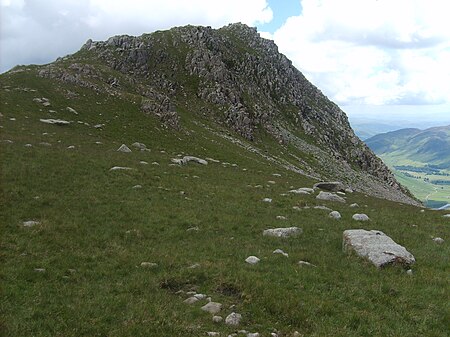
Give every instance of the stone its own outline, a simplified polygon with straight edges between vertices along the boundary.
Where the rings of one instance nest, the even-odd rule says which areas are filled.
[[[183,303],[189,304],[190,305],[195,303],[199,301],[199,299],[193,296],[191,297],[190,297],[184,300]]]
[[[32,147],[32,144],[28,144],[30,143],[23,145],[26,147]]]
[[[238,326],[239,325],[242,318],[242,315],[238,313],[233,312],[227,316],[225,320],[225,324],[234,326]]]
[[[40,121],[47,124],[51,124],[60,126],[69,125],[70,123],[71,122],[59,119],[40,119]]]
[[[132,144],[130,145],[142,151],[148,150],[147,149],[147,148],[145,144],[139,142],[135,142]]]
[[[415,263],[415,258],[406,248],[398,244],[388,236],[382,232],[377,230],[371,230],[356,229],[352,230],[347,230],[343,232],[343,248],[344,252],[351,252],[353,251],[359,256],[367,259],[374,264],[378,269],[392,264],[407,267]]]
[[[260,337],[260,334],[256,332],[254,333],[247,333],[246,337]]]
[[[132,168],[126,167],[115,166],[111,168],[110,171],[125,170],[132,170]]]
[[[42,273],[46,271],[46,269],[42,268],[35,268],[34,271],[37,272]]]
[[[273,251],[273,254],[280,254],[286,257],[290,256],[282,250],[281,249],[277,249]]]
[[[316,267],[316,265],[309,263],[311,262],[303,261],[302,260],[297,263],[301,266],[303,266]]]
[[[216,315],[212,317],[213,322],[216,323],[221,323],[223,321],[223,317],[221,316],[216,316]]]
[[[78,115],[78,112],[74,109],[70,107],[68,107],[65,109],[72,113],[76,115]]]
[[[339,202],[345,203],[346,202],[345,199],[338,195],[330,192],[326,192],[320,191],[320,192],[316,197],[316,199],[323,200]]]
[[[353,193],[354,192],[351,188],[347,188],[343,191],[346,193]]]
[[[260,262],[260,259],[258,257],[254,256],[250,256],[246,258],[245,261],[246,262],[249,264],[255,265],[256,264]]]
[[[370,220],[368,216],[365,214],[354,214],[352,217],[353,220],[360,221],[366,221]]]
[[[356,203],[351,203],[353,204],[349,205],[349,207],[354,208],[356,208],[360,206]]]
[[[93,126],[94,128],[98,129],[102,128],[105,124],[97,124]]]
[[[144,161],[140,161],[139,164],[146,165],[148,165],[148,162]]]
[[[141,189],[142,187],[142,185],[135,185],[131,188],[134,189]]]
[[[73,145],[69,146],[68,145],[67,149],[75,149],[75,146]]]
[[[272,201],[272,199],[270,198],[265,198],[261,200],[264,202],[266,202],[271,203]]]
[[[29,221],[24,221],[23,224],[24,227],[32,227],[36,225],[39,225],[40,223],[39,221],[27,220]]]
[[[432,239],[435,243],[440,244],[444,243],[444,239],[443,239],[439,237],[436,237]]]
[[[157,264],[156,263],[148,262],[141,262],[141,267],[148,268],[152,268],[157,267]]]
[[[213,337],[217,337],[220,336],[220,333],[218,332],[207,332],[207,336]]]
[[[276,182],[274,181],[269,181],[266,183],[271,184],[276,184]]]
[[[406,272],[406,274],[412,276],[413,274],[413,270],[412,269],[408,269]]]
[[[275,174],[272,174],[272,176],[279,177],[283,176],[282,175],[277,173],[273,173]]]
[[[181,165],[185,165],[192,161],[202,165],[206,165],[209,163],[205,160],[197,157],[191,156],[185,156],[182,158],[173,158],[171,159],[172,163],[178,164]]]
[[[443,217],[450,218],[450,214],[446,214],[444,215],[443,216]]]
[[[321,182],[314,184],[313,188],[318,188],[323,190],[332,192],[345,191],[345,186],[340,182]]]
[[[314,209],[318,209],[327,211],[331,211],[333,210],[327,207],[322,205],[317,205],[319,206],[314,206]]]
[[[207,298],[207,295],[203,294],[196,294],[193,296],[199,300],[201,300]]]
[[[279,216],[281,215],[277,216],[276,215],[276,219],[281,220],[286,220],[288,219],[284,216]]]
[[[263,235],[265,236],[280,237],[284,238],[289,237],[294,237],[299,235],[302,234],[302,229],[297,227],[285,227],[287,228],[282,228],[268,229],[263,231]]]
[[[341,218],[341,214],[337,211],[333,211],[329,213],[329,216],[330,218],[339,219]]]
[[[310,192],[306,191],[302,188],[298,188],[300,189],[294,189],[289,191],[289,193],[291,193],[301,195],[310,195]]]
[[[130,148],[127,145],[123,144],[117,149],[117,152],[127,153],[131,153],[132,152]]]
[[[221,307],[222,309],[222,304],[217,302],[210,302],[201,307],[201,309],[205,311],[214,315],[221,311]]]

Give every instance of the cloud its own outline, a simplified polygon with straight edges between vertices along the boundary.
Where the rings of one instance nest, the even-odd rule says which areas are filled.
[[[176,26],[189,24],[219,27],[232,22],[241,22],[251,25],[272,21],[273,13],[266,0],[232,0],[222,1],[200,0],[163,0],[159,1],[137,0],[39,0],[0,0],[1,29],[0,40],[0,71],[3,72],[17,64],[48,63],[59,57],[77,51],[87,39],[104,40],[113,35],[122,34],[139,35],[157,30],[166,29]]]
[[[342,105],[359,104],[379,105],[390,104],[438,104],[450,101],[450,22],[447,18],[448,6],[445,1],[433,0],[302,0],[302,12],[300,16],[290,17],[282,27],[274,33],[272,37],[280,48],[307,77],[327,94],[333,100]]]

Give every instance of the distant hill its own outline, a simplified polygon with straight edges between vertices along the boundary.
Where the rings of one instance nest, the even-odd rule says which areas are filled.
[[[434,127],[423,130],[415,128],[408,128],[380,134],[365,140],[366,144],[389,166],[398,180],[403,184],[409,188],[414,195],[423,201],[430,207],[439,207],[448,204],[450,200],[450,126],[443,126],[441,127]]]
[[[437,165],[441,168],[450,168],[450,126],[443,126],[441,127],[435,127],[424,130],[413,128],[403,129],[382,134],[377,135],[366,140],[366,144],[378,155],[387,154],[394,155],[399,158],[406,159],[430,165]]]

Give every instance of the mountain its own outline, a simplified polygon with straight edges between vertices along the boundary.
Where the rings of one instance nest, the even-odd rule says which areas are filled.
[[[260,38],[256,30],[238,23],[219,29],[189,26],[137,36],[117,36],[101,42],[88,41],[78,52],[44,66],[22,65],[0,76],[0,145],[1,167],[0,220],[1,336],[134,336],[183,337],[244,335],[259,336],[444,336],[448,330],[447,302],[443,300],[448,284],[448,243],[430,237],[448,239],[447,211],[426,211],[397,181],[380,159],[355,136],[344,113],[296,70],[273,42]],[[364,258],[342,252],[343,231],[358,228],[383,232],[415,256],[418,263],[408,267],[400,257],[392,260],[394,265],[379,269]],[[333,198],[312,187],[320,180],[342,182]],[[295,237],[272,237],[264,235],[264,230],[297,226]],[[353,219],[356,213],[366,215],[370,220],[362,222]],[[381,256],[392,258],[392,248]]]
[[[356,135],[363,141],[376,135],[379,134],[398,130],[403,128],[403,126],[399,124],[392,123],[388,124],[373,122],[354,122],[350,121],[352,127]]]
[[[309,175],[319,180],[340,180],[357,190],[363,190],[370,194],[389,199],[414,203],[384,164],[356,137],[349,124],[346,115],[337,105],[330,101],[298,71],[286,57],[278,52],[277,46],[272,41],[261,38],[256,30],[241,24],[233,24],[217,30],[207,27],[187,26],[137,37],[125,36],[115,36],[103,42],[87,41],[80,51],[46,66],[36,67],[19,67],[2,76],[9,79],[28,73],[38,80],[43,80],[93,91],[97,94],[118,97],[139,106],[143,114],[155,117],[175,132],[186,131],[182,119],[202,120],[231,129],[233,138],[239,136],[257,149],[266,135],[277,141],[280,149],[271,154],[278,162],[277,153],[283,149],[289,158],[284,164],[297,172]],[[75,102],[81,98],[71,91],[59,89],[57,93]],[[51,112],[46,111],[48,117],[54,117]]]
[[[377,135],[365,141],[367,145],[387,163],[394,172],[399,180],[406,186],[420,199],[424,201],[433,207],[445,205],[450,199],[450,156],[450,126],[443,126],[441,127],[434,127],[423,130],[415,128],[404,129]]]

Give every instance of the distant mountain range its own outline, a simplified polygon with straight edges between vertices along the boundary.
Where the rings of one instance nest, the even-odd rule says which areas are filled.
[[[413,128],[402,129],[377,135],[366,140],[366,144],[378,155],[387,154],[394,155],[399,158],[412,160],[412,161],[430,165],[435,165],[443,169],[450,168],[450,124],[449,126],[435,127],[424,130]]]

